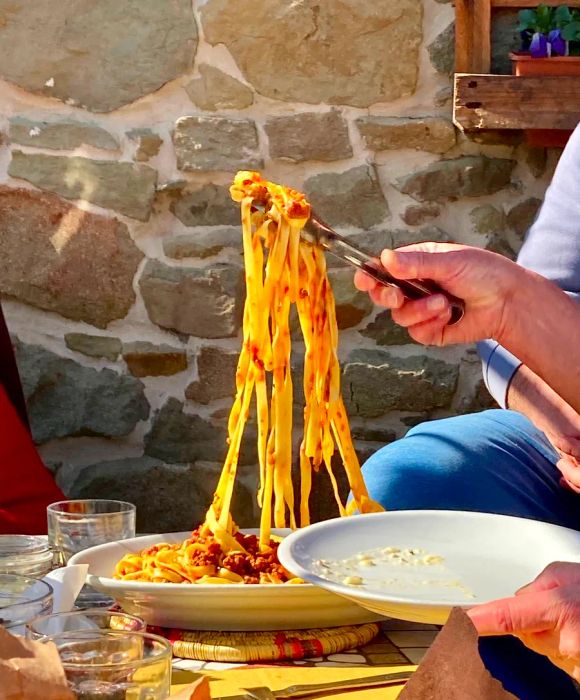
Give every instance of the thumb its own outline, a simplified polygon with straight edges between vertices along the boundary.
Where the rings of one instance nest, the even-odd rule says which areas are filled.
[[[420,251],[403,251],[386,249],[381,252],[381,263],[396,279],[431,279],[443,283],[452,276],[454,267],[450,259],[451,254]]]
[[[512,634],[522,632],[539,632],[553,627],[554,593],[550,590],[507,598],[480,605],[470,609],[468,613],[480,636]]]

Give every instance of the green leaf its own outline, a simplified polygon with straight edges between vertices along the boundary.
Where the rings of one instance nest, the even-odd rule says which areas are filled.
[[[536,24],[537,20],[536,11],[529,9],[519,11],[518,16],[519,21],[521,24],[525,24],[531,27],[531,26]]]
[[[573,21],[575,22],[570,22],[567,26],[563,28],[562,33],[562,37],[567,41],[576,41],[580,40],[580,21]]]
[[[566,6],[559,6],[554,10],[553,17],[553,21],[555,25],[555,28],[562,28],[572,21],[572,15],[569,8]]]

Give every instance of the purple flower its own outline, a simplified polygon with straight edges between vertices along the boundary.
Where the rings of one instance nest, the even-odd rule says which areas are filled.
[[[530,53],[532,57],[537,58],[545,58],[550,56],[550,51],[551,47],[547,37],[543,34],[539,33],[535,33],[532,38],[530,45]]]
[[[550,44],[551,50],[552,55],[564,56],[568,54],[568,43],[562,36],[560,29],[556,29],[551,31],[548,35],[548,40]]]

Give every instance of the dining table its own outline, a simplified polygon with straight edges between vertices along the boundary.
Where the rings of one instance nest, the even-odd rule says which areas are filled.
[[[360,648],[319,657],[270,663],[240,664],[209,662],[175,658],[173,662],[172,687],[172,696],[203,676],[208,677],[212,698],[243,696],[244,689],[266,687],[275,692],[296,685],[323,685],[337,681],[349,681],[365,677],[371,678],[388,673],[411,673],[415,670],[437,634],[439,628],[433,625],[386,619],[380,626],[379,634],[369,643]],[[395,684],[339,691],[321,688],[315,697],[351,700],[393,700],[398,697],[404,686],[404,680]]]

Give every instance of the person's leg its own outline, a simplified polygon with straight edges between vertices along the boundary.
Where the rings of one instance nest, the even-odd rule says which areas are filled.
[[[425,423],[410,430],[404,438],[381,449],[364,464],[363,472],[370,495],[388,509],[437,509],[483,511],[532,518],[580,529],[580,497],[560,487],[555,452],[543,434],[522,415],[511,411],[493,410],[480,413]],[[480,654],[489,671],[503,683],[505,688],[522,700],[571,700],[578,697],[573,681],[549,661],[528,649],[514,637],[491,637],[480,639]]]
[[[560,474],[556,466],[557,456],[546,437],[522,415],[512,411],[491,410],[485,412],[424,423],[411,429],[405,437],[382,448],[363,465],[363,473],[370,495],[388,510],[411,509],[435,509],[491,512],[537,519],[580,530],[580,512],[578,496],[559,485]]]

